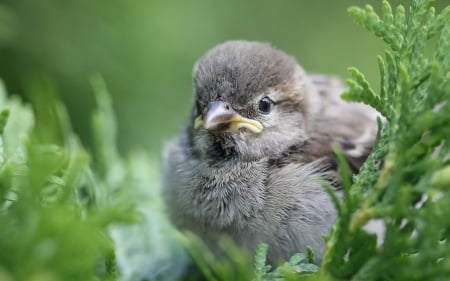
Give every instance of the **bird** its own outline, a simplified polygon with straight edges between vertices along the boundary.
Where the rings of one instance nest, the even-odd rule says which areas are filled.
[[[316,264],[320,264],[325,248],[324,236],[329,235],[337,216],[337,211],[330,196],[323,186],[323,181],[329,182],[340,199],[342,190],[337,159],[332,144],[340,145],[351,169],[355,174],[371,152],[377,133],[377,111],[365,104],[345,102],[340,95],[346,88],[339,78],[327,75],[306,73],[294,57],[268,43],[255,41],[231,40],[215,46],[198,59],[193,68],[193,87],[194,95],[188,122],[182,127],[178,136],[165,144],[162,157],[162,194],[170,220],[178,230],[195,233],[217,256],[222,252],[217,242],[225,235],[243,250],[252,253],[260,243],[268,244],[267,261],[271,264],[277,264],[288,259],[297,252],[306,253],[308,246],[315,252]]]

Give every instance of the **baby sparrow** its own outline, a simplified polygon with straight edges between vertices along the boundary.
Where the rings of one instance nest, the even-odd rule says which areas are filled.
[[[336,217],[336,211],[330,198],[317,179],[321,178],[328,181],[339,191],[339,180],[335,156],[331,147],[332,142],[340,144],[352,169],[356,172],[369,154],[376,135],[376,111],[365,105],[345,103],[340,97],[344,88],[338,79],[326,76],[306,74],[294,58],[266,43],[243,41],[229,41],[214,47],[197,61],[193,74],[195,98],[189,121],[178,137],[166,146],[163,157],[163,194],[171,220],[177,228],[194,232],[215,251],[219,252],[216,243],[220,236],[229,235],[239,247],[252,251],[262,242],[269,244],[268,261],[274,263],[288,259],[296,252],[306,252],[307,245],[313,249],[319,263],[325,247],[323,235],[328,235]]]

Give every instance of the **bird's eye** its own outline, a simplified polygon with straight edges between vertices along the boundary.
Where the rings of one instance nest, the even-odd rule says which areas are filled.
[[[259,111],[262,113],[266,114],[270,113],[271,110],[273,105],[273,101],[269,98],[267,97],[263,97],[259,102]]]

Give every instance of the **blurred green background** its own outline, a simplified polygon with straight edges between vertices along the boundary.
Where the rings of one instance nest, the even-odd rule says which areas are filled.
[[[371,4],[379,11],[381,1],[365,0],[317,1],[295,0],[210,1],[206,0],[183,1],[115,0],[2,0],[0,4],[0,76],[5,82],[10,93],[22,94],[26,92],[26,82],[31,76],[44,73],[52,78],[69,110],[75,129],[81,136],[84,143],[89,145],[91,141],[89,119],[94,106],[94,100],[88,78],[94,73],[102,74],[112,94],[119,125],[119,144],[122,151],[134,147],[144,147],[157,156],[163,143],[175,135],[186,118],[192,97],[191,70],[196,59],[214,45],[229,39],[250,39],[270,42],[298,58],[307,71],[335,74],[345,78],[347,66],[356,66],[373,82],[378,78],[376,55],[381,54],[384,46],[365,30],[353,23],[346,10],[348,6]],[[436,5],[439,9],[450,4],[450,0],[437,0]],[[410,1],[391,1],[392,5],[402,4],[407,5]]]

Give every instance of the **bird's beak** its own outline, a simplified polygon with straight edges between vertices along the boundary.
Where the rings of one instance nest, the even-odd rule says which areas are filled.
[[[233,110],[229,104],[221,101],[213,101],[210,105],[205,114],[202,114],[197,117],[194,122],[194,128],[198,128],[202,125],[207,131],[224,132],[233,132],[237,131],[241,128],[245,128],[249,130],[254,133],[258,133],[262,132],[263,128],[262,124],[255,120],[246,118],[242,116]]]

